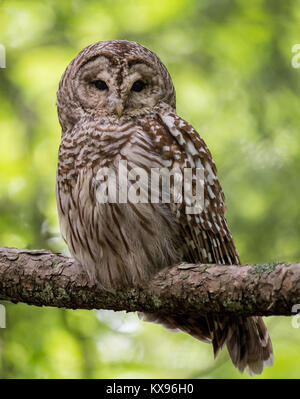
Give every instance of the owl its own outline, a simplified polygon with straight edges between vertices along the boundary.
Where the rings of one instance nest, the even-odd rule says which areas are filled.
[[[240,260],[224,215],[225,211],[224,195],[217,177],[216,167],[209,150],[201,137],[191,125],[176,114],[175,89],[167,69],[154,53],[140,44],[123,40],[113,40],[95,43],[83,49],[68,66],[60,81],[57,97],[58,116],[62,129],[61,143],[59,148],[56,192],[61,233],[72,255],[84,268],[92,281],[107,290],[145,284],[159,270],[181,262],[229,264],[240,264]],[[273,359],[272,345],[267,330],[261,317],[250,317],[204,314],[190,316],[178,310],[177,314],[163,315],[148,313],[140,315],[146,320],[160,323],[168,328],[181,330],[198,339],[212,344],[215,357],[225,343],[234,366],[242,372],[246,369],[250,374],[261,373],[265,365],[272,365]],[[149,194],[149,185],[153,170],[176,171],[170,178],[170,202],[162,200],[166,189],[159,189],[155,201],[120,200],[121,187],[137,194],[137,181],[121,172],[120,165],[126,165],[126,173],[133,175],[137,169],[143,172],[144,193]],[[178,172],[190,171],[189,189],[175,196],[175,183],[184,186],[183,179],[178,179]],[[199,182],[201,202],[199,207],[191,207],[195,197],[196,187]],[[109,192],[102,202],[99,194],[105,183]],[[108,181],[103,172],[108,170],[114,178]],[[110,189],[115,181],[116,194]]]

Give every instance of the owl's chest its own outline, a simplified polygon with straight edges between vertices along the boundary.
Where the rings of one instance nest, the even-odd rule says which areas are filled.
[[[184,157],[173,137],[163,127],[155,117],[150,116],[137,120],[130,120],[117,123],[109,120],[102,120],[85,123],[80,124],[72,133],[71,137],[65,136],[61,143],[59,154],[58,177],[66,183],[73,185],[78,176],[84,169],[86,171],[93,170],[96,174],[99,169],[106,167],[115,168],[120,160],[127,161],[129,168],[140,167],[148,170],[152,168],[172,168],[174,163],[182,163]]]
[[[76,158],[74,158],[74,165],[76,170],[89,169],[93,169],[98,170],[105,167],[111,168],[115,168],[118,164],[120,160],[129,162],[130,167],[141,167],[148,168],[161,166],[161,161],[160,152],[153,138],[137,127],[119,132],[109,132],[99,135],[94,135],[87,140],[81,148]]]
[[[178,222],[175,215],[167,204],[152,203],[152,196],[141,197],[141,190],[146,187],[146,195],[150,187],[153,169],[169,168],[174,160],[170,158],[171,143],[154,134],[153,130],[135,125],[129,125],[117,130],[107,127],[101,131],[97,128],[81,137],[75,137],[77,144],[70,159],[62,157],[61,167],[68,166],[73,162],[73,169],[62,169],[63,175],[58,178],[58,202],[61,209],[61,226],[63,234],[74,257],[82,263],[89,264],[91,268],[101,264],[102,270],[109,267],[112,273],[116,273],[113,280],[120,279],[131,281],[135,279],[144,279],[148,273],[173,262],[178,256],[178,249],[180,245]],[[65,179],[66,184],[61,186],[61,179]],[[73,173],[71,179],[68,178],[68,173]],[[101,278],[109,279],[107,274]],[[105,280],[105,285],[111,283]],[[127,271],[129,275],[122,275]]]
[[[127,162],[128,170],[118,171],[116,160],[125,161],[116,156],[115,161],[110,163],[110,173],[106,171],[108,179],[114,176],[111,180],[103,179],[103,172],[106,167],[82,168],[79,173],[76,183],[67,195],[63,194],[59,196],[59,201],[62,205],[63,211],[60,219],[62,232],[73,256],[82,264],[87,265],[87,270],[92,278],[96,278],[106,287],[116,286],[146,280],[156,271],[179,260],[180,243],[178,222],[168,206],[160,203],[152,204],[150,197],[143,197],[139,188],[143,187],[137,181],[133,169],[138,168],[132,150],[124,148],[128,151]],[[141,171],[147,170],[144,163],[144,167],[138,166],[141,170],[136,172],[141,175]],[[149,180],[146,174],[146,185]]]

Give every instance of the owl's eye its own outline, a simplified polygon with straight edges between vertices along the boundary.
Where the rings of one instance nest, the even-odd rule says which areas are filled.
[[[137,92],[141,92],[144,88],[146,85],[146,83],[141,80],[138,80],[134,82],[131,88],[131,91]]]
[[[107,90],[108,90],[108,87],[105,81],[101,80],[95,80],[97,81],[93,81],[92,83],[97,89],[102,91]]]

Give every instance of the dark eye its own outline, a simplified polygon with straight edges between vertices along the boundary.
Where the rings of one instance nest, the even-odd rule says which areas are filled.
[[[97,80],[92,82],[95,87],[99,90],[102,90],[103,91],[108,89],[108,87],[105,81],[101,80]]]
[[[134,82],[131,88],[131,91],[138,92],[142,91],[146,85],[146,83],[141,80],[136,80],[138,81]]]

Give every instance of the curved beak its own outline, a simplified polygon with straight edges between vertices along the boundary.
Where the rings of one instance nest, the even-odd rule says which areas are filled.
[[[124,107],[121,101],[119,100],[116,104],[116,105],[115,109],[117,114],[119,118],[121,117],[124,109]]]

